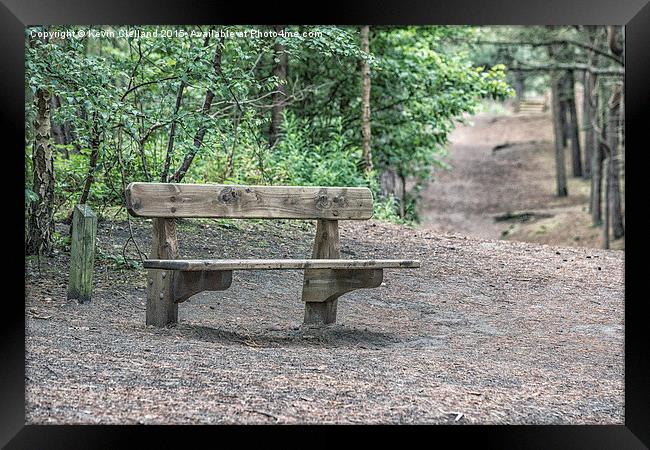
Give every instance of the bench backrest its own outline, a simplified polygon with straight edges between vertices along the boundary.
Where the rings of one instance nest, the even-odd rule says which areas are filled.
[[[373,215],[373,198],[370,189],[355,187],[313,187],[291,186],[256,186],[200,184],[148,183],[134,182],[127,187],[126,198],[127,209],[132,216],[164,218],[221,218],[276,219],[325,219],[329,220],[368,219]]]

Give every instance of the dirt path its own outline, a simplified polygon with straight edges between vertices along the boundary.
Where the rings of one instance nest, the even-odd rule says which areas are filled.
[[[437,170],[434,181],[424,190],[420,213],[425,226],[452,233],[489,239],[502,239],[541,243],[554,245],[597,248],[601,246],[601,229],[592,227],[587,209],[589,200],[589,182],[578,178],[569,177],[569,196],[561,199],[555,196],[555,169],[552,125],[549,113],[533,113],[522,115],[499,115],[481,114],[471,118],[471,126],[460,126],[452,133],[450,151],[452,170]],[[527,212],[533,215],[496,222],[494,218],[510,212]],[[613,249],[622,249],[625,243],[621,240],[612,243]],[[567,170],[570,170],[570,157],[567,153]],[[509,144],[503,148],[494,150],[495,146]]]
[[[202,293],[179,306],[180,324],[164,330],[144,327],[145,271],[117,268],[114,262],[128,236],[125,223],[102,223],[98,235],[102,258],[97,262],[94,301],[83,305],[65,300],[68,254],[63,252],[40,263],[29,261],[26,270],[26,423],[180,423],[345,423],[622,424],[624,420],[623,317],[623,252],[544,246],[525,243],[481,240],[369,221],[342,223],[343,257],[421,258],[421,270],[387,270],[383,287],[345,294],[339,301],[338,324],[319,333],[300,329],[304,307],[300,301],[301,271],[235,272],[230,290]],[[309,253],[314,231],[311,222],[302,227],[281,223],[193,221],[179,224],[181,256],[190,257],[301,257]],[[135,221],[135,236],[144,249],[149,247],[150,222]],[[64,236],[67,227],[57,227]]]

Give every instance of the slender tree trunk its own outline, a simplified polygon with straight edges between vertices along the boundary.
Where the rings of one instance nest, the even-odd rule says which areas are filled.
[[[206,125],[202,124],[195,135],[192,149],[186,154],[182,163],[179,168],[170,179],[171,182],[179,183],[183,178],[187,172],[194,158],[202,145],[207,129]],[[213,68],[216,74],[220,74],[221,70],[221,64],[223,45],[225,37],[222,37],[219,43],[217,44],[213,61]],[[207,89],[202,109],[202,114],[204,117],[208,115],[211,109],[212,102],[215,95],[211,89]],[[207,44],[207,38],[206,39],[206,46]]]
[[[608,180],[611,188],[611,192],[608,190],[611,200],[611,219],[614,239],[623,237],[624,231],[620,185],[621,167],[620,163],[621,155],[619,147],[620,110],[622,91],[622,84],[618,84],[614,87],[610,100],[608,122],[608,145],[610,149],[610,167]],[[608,26],[607,30],[608,42],[611,53],[619,57],[624,61],[624,46],[621,42],[624,38],[624,31],[622,26]],[[620,32],[623,39],[619,39],[619,32]]]
[[[611,178],[607,175],[609,171],[609,166],[611,161],[611,157],[608,153],[603,163],[604,167],[603,170],[605,182],[605,210],[604,215],[603,238],[603,249],[610,249],[609,231],[610,227],[610,184]]]
[[[610,151],[609,160],[609,185],[610,189],[608,193],[610,198],[611,223],[614,240],[623,237],[624,231],[621,197],[620,182],[620,162],[619,139],[618,140],[619,129],[621,90],[621,84],[614,86],[609,106],[609,114],[607,130],[607,140]]]
[[[172,156],[177,124],[177,115],[180,109],[182,99],[186,83],[182,79],[178,88],[174,112],[174,118],[171,124],[168,140],[165,161],[160,180],[162,182],[167,182]]]
[[[591,209],[592,221],[592,226],[598,226],[603,225],[602,198],[603,197],[604,185],[606,185],[604,167],[608,149],[606,145],[606,120],[607,116],[606,106],[604,101],[599,101],[598,98],[604,98],[604,87],[602,82],[597,84],[596,89],[597,92],[594,116],[592,124],[594,133],[593,134],[595,142],[594,152],[592,162],[592,193],[591,197],[592,205]]]
[[[560,113],[559,115],[561,123],[561,140],[563,148],[568,146],[569,129],[568,112],[568,108],[566,99],[567,95],[566,88],[566,79],[563,75],[560,79],[558,88],[560,100]]]
[[[63,123],[63,131],[66,145],[73,144],[74,144],[74,149],[73,151],[78,154],[80,149],[79,144],[75,143],[75,135],[72,126],[70,122],[67,121]]]
[[[272,96],[271,121],[269,132],[269,146],[273,147],[278,140],[286,96],[286,87],[288,59],[284,44],[282,44],[280,38],[277,38],[274,47],[274,58],[273,75],[278,78],[278,83],[275,88],[275,92]],[[278,33],[284,29],[284,26],[275,26],[274,29]]]
[[[610,171],[611,155],[611,149],[607,143],[607,137],[609,125],[608,107],[603,101],[602,137],[603,147],[603,167],[602,172],[604,196],[604,211],[603,234],[603,249],[610,249],[610,205],[611,183]]]
[[[555,153],[556,175],[556,188],[558,197],[563,197],[568,195],[563,138],[563,126],[560,93],[562,86],[561,75],[557,72],[553,72],[551,76],[552,103],[553,105],[553,118],[555,138]]]
[[[602,172],[604,156],[604,152],[600,144],[596,143],[593,149],[591,164],[591,190],[590,207],[592,222],[592,226],[600,226],[602,223],[602,207],[601,203],[602,191]]]
[[[611,26],[607,26],[607,31],[608,45],[612,54],[621,58],[624,54],[624,48],[619,41],[619,32],[623,33],[622,26],[617,26],[613,25]]]
[[[379,175],[380,189],[381,196],[386,199],[391,196],[398,201],[400,218],[403,218],[405,213],[405,186],[404,177],[399,174],[395,169],[389,167],[383,170]]]
[[[371,83],[370,74],[370,67],[367,61],[363,60],[361,65],[362,73],[362,153],[366,172],[371,171],[373,167],[371,149],[370,96]],[[361,51],[369,54],[369,26],[361,26]]]
[[[396,173],[394,169],[390,168],[386,168],[379,174],[380,190],[381,196],[385,198],[389,197],[391,195],[395,195],[396,189]]]
[[[596,86],[597,75],[588,71],[584,71],[583,88],[583,127],[585,135],[584,143],[585,163],[583,173],[583,178],[588,180],[592,176],[594,152],[598,152],[597,147],[596,131],[595,127],[597,114],[597,98],[595,90]],[[597,41],[593,36],[598,27],[594,26],[585,26],[589,36],[589,43],[596,48]],[[598,59],[598,55],[592,51],[588,51],[588,66],[596,66]]]
[[[584,73],[583,94],[583,119],[584,141],[585,163],[583,174],[583,179],[590,179],[592,174],[592,162],[595,144],[592,124],[594,112],[594,89],[595,75],[585,71]]]
[[[514,75],[515,79],[514,80],[514,87],[516,96],[515,101],[515,112],[519,111],[520,104],[523,99],[525,91],[525,75],[522,71],[517,71]]]
[[[146,138],[142,138],[138,143],[138,146],[142,164],[143,174],[144,177],[147,182],[151,182],[151,177],[149,173],[147,165],[145,148],[146,144]]]
[[[406,196],[406,177],[400,172],[398,172],[398,176],[401,183],[401,187],[400,192],[401,190],[400,207],[400,218],[404,219],[405,218]]]
[[[572,175],[575,177],[581,177],[583,173],[582,172],[581,149],[580,144],[578,119],[577,115],[575,99],[575,80],[573,71],[567,71],[567,107],[569,115],[569,119],[568,123],[569,127],[569,133],[568,135],[571,141],[572,167]]]
[[[50,99],[49,93],[42,89],[38,89],[35,94],[36,116],[33,124],[35,129],[35,138],[32,156],[33,184],[32,188],[38,199],[30,204],[28,214],[28,226],[26,244],[26,255],[46,255],[52,252],[52,237],[54,230],[53,208],[54,204],[54,176],[53,157],[51,144]]]

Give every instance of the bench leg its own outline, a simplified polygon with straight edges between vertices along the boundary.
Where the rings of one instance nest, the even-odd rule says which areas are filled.
[[[337,304],[337,299],[324,302],[306,302],[305,304],[304,325],[324,325],[331,324],[336,322]]]
[[[313,276],[317,276],[325,274],[321,271],[317,271],[305,270],[305,277],[302,297],[305,302],[305,307],[304,324],[313,325],[322,325],[335,323],[336,319],[337,301],[338,295],[335,296],[329,295],[329,299],[318,296],[314,289],[315,283],[311,281]],[[340,258],[340,244],[338,228],[338,221],[334,220],[318,220],[317,223],[315,241],[313,246],[312,255],[313,259],[333,259]]]
[[[173,271],[153,269],[148,271],[147,290],[146,324],[161,327],[178,322],[178,304],[174,301],[173,282]],[[151,259],[176,259],[178,255],[178,247],[176,235],[176,227],[174,219],[153,218],[153,227]]]
[[[345,293],[356,289],[377,287],[381,285],[383,278],[383,269],[305,269],[302,298],[305,303],[304,325],[324,325],[336,322],[337,299]]]
[[[178,322],[178,304],[174,301],[173,292],[173,271],[151,269],[148,274],[148,289],[146,315],[146,324],[161,327]]]

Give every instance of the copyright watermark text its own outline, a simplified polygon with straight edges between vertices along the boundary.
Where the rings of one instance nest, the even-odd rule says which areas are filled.
[[[286,38],[311,38],[323,36],[320,31],[313,30],[300,32],[283,30],[278,31],[265,29],[231,29],[189,30],[174,28],[139,29],[135,28],[91,28],[83,29],[78,29],[47,31],[30,29],[29,36],[33,38],[68,39],[99,38],[106,38],[110,39],[119,38],[210,38],[239,38],[248,39],[281,37]]]

